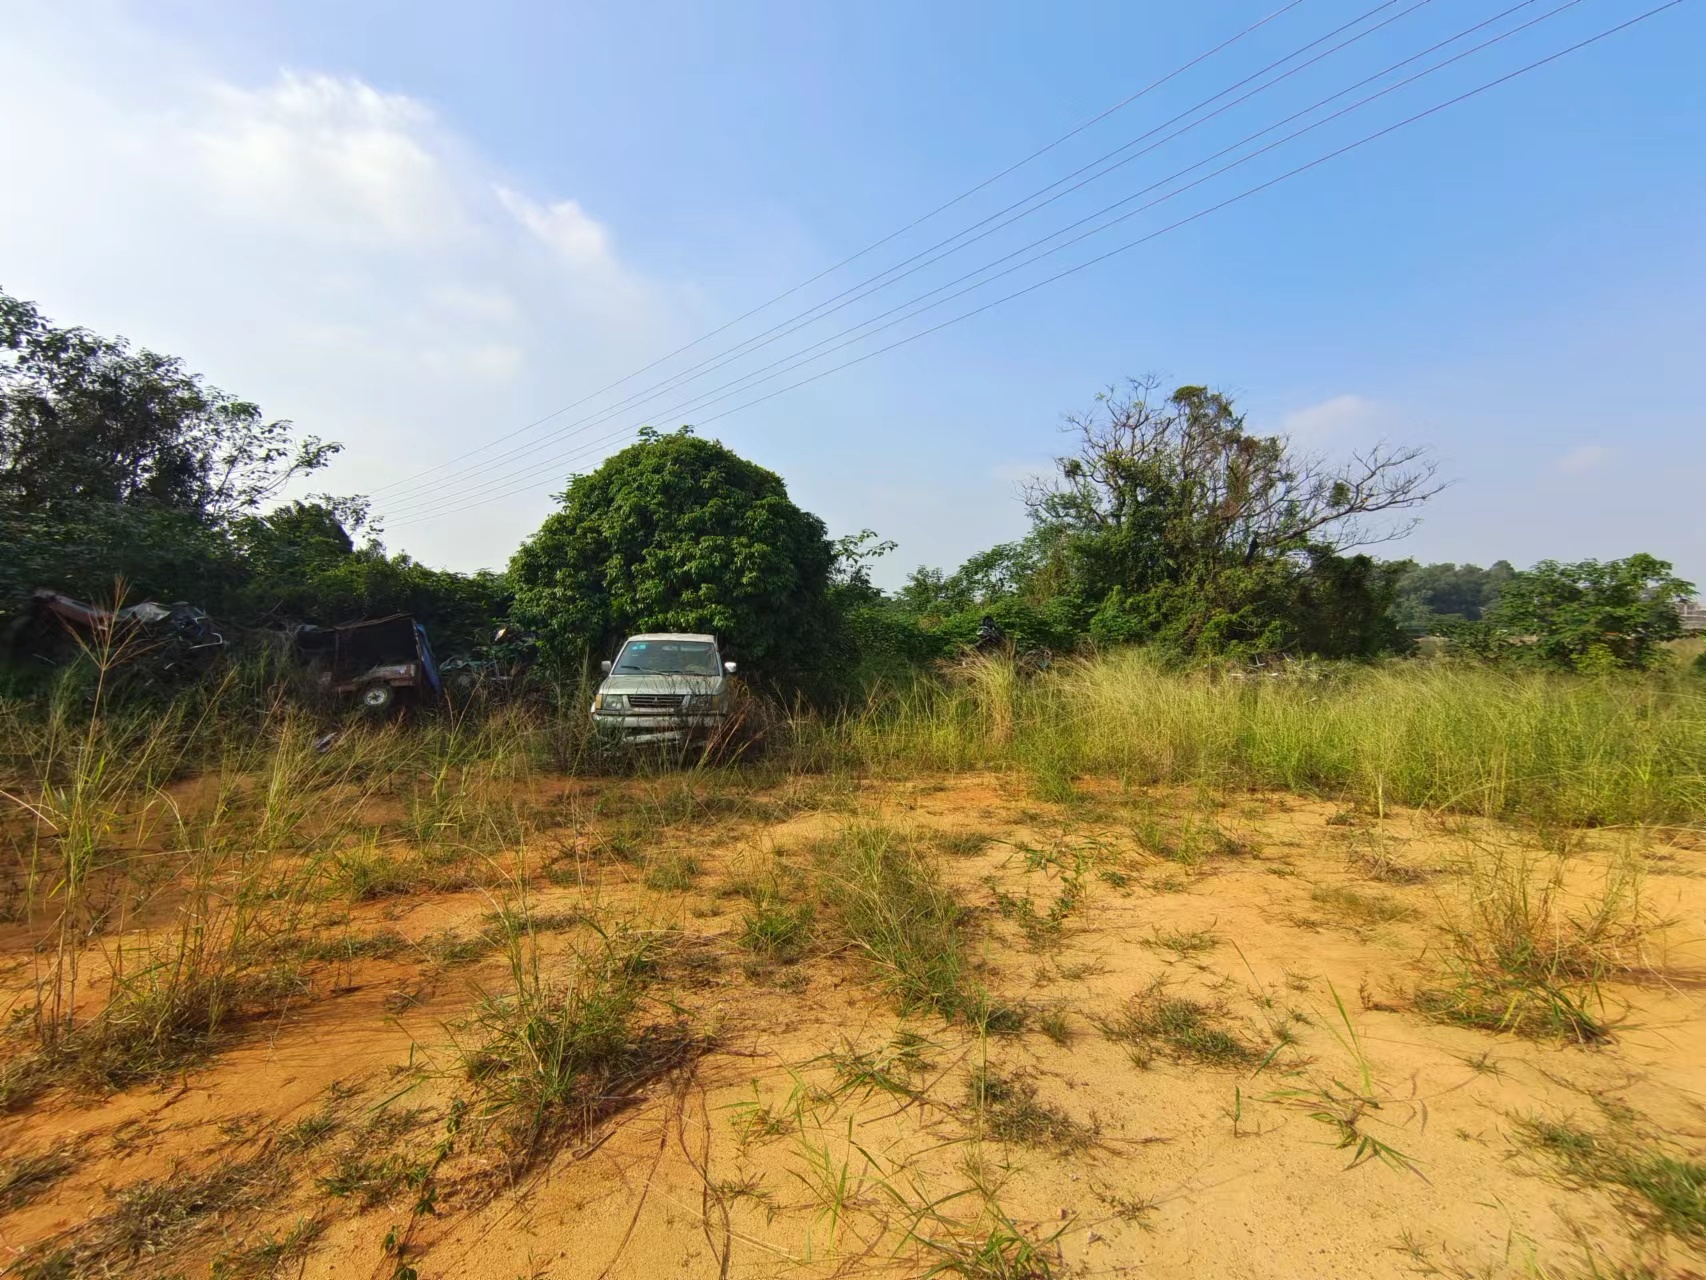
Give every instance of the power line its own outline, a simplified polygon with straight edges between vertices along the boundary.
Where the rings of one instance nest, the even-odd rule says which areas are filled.
[[[1224,40],[988,178],[825,269],[665,355],[570,404],[480,446],[393,484],[381,487],[376,493],[433,474],[527,431],[616,388],[793,295],[952,208],[1060,146],[1196,66],[1228,48],[1304,2],[1289,0],[1282,6]]]
[[[1384,0],[1374,7],[1088,163],[961,230],[800,313],[599,410],[552,430],[539,440],[520,445],[481,462],[459,474],[422,483],[397,482],[387,488],[404,487],[390,500],[412,505],[433,491],[464,483],[469,475],[487,471],[539,447],[544,442],[577,434],[639,404],[643,404],[814,323],[973,244],[1151,152],[1431,2],[1421,0],[1150,144],[1051,196],[1042,197],[1282,65],[1399,2]],[[995,221],[1029,203],[1030,207],[1001,221]],[[1513,8],[1524,8],[1537,0],[1523,0]],[[982,227],[989,228],[968,239],[962,239]]]
[[[1592,36],[1385,127],[1145,235],[980,306],[877,349],[704,419],[702,425],[731,415],[915,341],[1035,291],[1051,283],[1084,270],[1248,198],[1386,136],[1576,52],[1681,4],[1683,0],[1668,1]],[[512,495],[502,494],[433,513],[446,516]],[[428,517],[422,516],[404,523],[416,523]]]
[[[923,301],[960,285],[1215,161],[1259,138],[1480,29],[1526,5],[1526,1],[1435,44],[1248,135],[1214,153],[1084,217],[950,281],[792,353],[670,407],[663,414],[691,411],[738,395],[741,383],[768,381],[950,301],[1112,227],[1250,161],[1328,123],[1544,21],[1582,2],[1572,0],[1428,67],[1138,207],[928,305],[907,311]],[[454,501],[482,494],[521,478],[544,474],[581,453],[579,449],[503,473],[456,495]],[[432,499],[416,498],[405,502],[398,515],[411,519]],[[624,437],[631,427],[594,443]]]

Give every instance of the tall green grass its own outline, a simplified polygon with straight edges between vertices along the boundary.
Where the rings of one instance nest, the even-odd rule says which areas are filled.
[[[1706,682],[1679,675],[1594,679],[1421,662],[1304,669],[1267,676],[1173,670],[1138,650],[1067,663],[1045,677],[1023,680],[1004,661],[972,660],[954,677],[871,700],[860,713],[824,729],[837,751],[859,766],[886,771],[1018,766],[1046,779],[1069,773],[1118,776],[1140,783],[1187,783],[1218,787],[1265,787],[1330,794],[1376,807],[1395,804],[1577,824],[1682,823],[1706,817]]]

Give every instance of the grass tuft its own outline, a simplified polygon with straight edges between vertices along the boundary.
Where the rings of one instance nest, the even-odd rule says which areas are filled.
[[[1578,1186],[1597,1186],[1613,1190],[1625,1209],[1651,1230],[1697,1245],[1706,1241],[1706,1165],[1677,1153],[1664,1144],[1626,1124],[1620,1132],[1595,1133],[1568,1123],[1532,1117],[1518,1120],[1518,1134],[1533,1148],[1551,1158],[1567,1181]]]
[[[12,1264],[12,1273],[24,1280],[68,1280],[72,1277],[135,1274],[144,1260],[179,1247],[216,1229],[220,1217],[263,1201],[276,1175],[276,1164],[265,1156],[246,1161],[228,1162],[200,1174],[179,1173],[161,1180],[143,1180],[117,1193],[112,1209],[79,1225],[73,1232],[40,1243]]]
[[[1161,1053],[1177,1060],[1220,1066],[1244,1066],[1258,1061],[1258,1051],[1225,1027],[1225,1013],[1219,1008],[1170,991],[1165,976],[1159,976],[1141,992],[1131,998],[1117,1016],[1096,1021],[1105,1038],[1125,1046],[1135,1065],[1147,1069]]]
[[[537,952],[522,935],[510,942],[510,990],[481,997],[470,1020],[471,1042],[457,1045],[461,1073],[473,1092],[470,1117],[485,1130],[500,1133],[514,1173],[528,1167],[549,1140],[579,1137],[638,1097],[646,1084],[689,1060],[708,1046],[677,1022],[647,1022],[642,1016],[645,993],[657,969],[658,937],[622,929],[598,932],[598,945],[580,955],[572,978],[565,983],[544,976]]]
[[[872,962],[903,1014],[925,1009],[948,1018],[964,1017],[975,1022],[987,1020],[996,1006],[973,978],[967,944],[965,910],[941,880],[937,869],[912,839],[888,827],[863,822],[847,826],[838,837],[819,850],[822,883],[835,927]]]
[[[1038,1087],[1022,1077],[1001,1075],[984,1063],[973,1068],[968,1081],[968,1097],[987,1133],[999,1140],[1020,1145],[1048,1148],[1064,1154],[1081,1151],[1095,1143],[1094,1129],[1073,1119],[1057,1108],[1038,1101]]]
[[[690,889],[701,872],[701,867],[697,859],[690,854],[677,853],[664,856],[653,861],[644,874],[643,881],[646,886],[655,890],[669,892],[684,892]]]
[[[80,1160],[72,1147],[59,1145],[40,1152],[17,1156],[0,1162],[0,1213],[9,1212],[32,1203],[73,1170]]]
[[[1342,885],[1319,886],[1310,893],[1311,900],[1356,927],[1369,928],[1411,918],[1416,914],[1410,906],[1386,895],[1361,891]]]
[[[813,913],[810,903],[789,904],[772,892],[763,895],[751,903],[743,915],[740,945],[764,959],[780,963],[793,963],[803,955],[810,943]]]
[[[1500,849],[1470,863],[1466,907],[1445,923],[1444,980],[1417,991],[1417,1008],[1441,1020],[1484,1029],[1591,1044],[1607,1041],[1612,1033],[1602,993],[1602,985],[1613,976],[1647,967],[1645,939],[1659,925],[1643,906],[1637,873],[1624,866],[1609,869],[1597,892],[1572,905],[1563,885],[1564,859],[1554,857],[1545,868],[1523,853]]]

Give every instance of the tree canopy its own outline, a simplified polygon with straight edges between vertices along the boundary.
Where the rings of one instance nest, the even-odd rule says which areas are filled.
[[[1091,412],[1066,420],[1074,448],[1026,492],[1030,533],[973,555],[952,572],[920,567],[893,593],[873,583],[872,565],[895,546],[868,529],[830,542],[821,520],[795,506],[779,476],[690,431],[642,431],[640,441],[568,483],[557,510],[513,556],[507,574],[444,572],[383,549],[362,498],[282,498],[285,486],[324,467],[339,447],[265,417],[258,406],[210,386],[177,359],[45,319],[34,305],[0,293],[0,622],[41,586],[104,602],[122,578],[132,598],[186,599],[241,627],[413,612],[448,654],[473,647],[503,617],[538,631],[546,654],[572,667],[609,652],[624,635],[641,630],[710,631],[756,670],[826,697],[857,694],[865,677],[899,678],[975,639],[987,614],[1020,649],[1144,643],[1181,655],[1366,657],[1413,648],[1413,635],[1445,634],[1459,652],[1588,672],[1652,666],[1679,629],[1678,604],[1693,589],[1653,556],[1514,568],[1376,560],[1369,550],[1404,533],[1440,484],[1422,450],[1381,444],[1335,464],[1253,429],[1228,394],[1193,384],[1162,394],[1153,378],[1103,392]]]
[[[340,447],[311,436],[297,439],[289,421],[267,421],[257,406],[207,385],[176,358],[133,348],[122,338],[105,338],[82,328],[56,328],[31,304],[0,291],[0,501],[13,510],[36,511],[80,503],[145,504],[217,524],[258,509],[294,477],[320,469]]]
[[[824,642],[828,625],[827,596],[835,555],[822,521],[793,504],[779,476],[684,428],[676,433],[650,432],[590,473],[573,477],[560,499],[562,505],[518,551],[510,563],[514,618],[538,632],[545,647],[564,661],[584,661],[611,649],[624,635],[647,630],[702,631],[717,634],[733,654],[777,672],[808,665]]]
[[[1413,634],[1421,635],[1458,622],[1478,622],[1498,599],[1503,587],[1517,572],[1508,561],[1500,559],[1484,570],[1479,565],[1446,563],[1407,565],[1398,584],[1398,599],[1394,609],[1400,624]]]
[[[1511,577],[1488,615],[1496,643],[1507,653],[1553,666],[1589,672],[1647,668],[1660,656],[1662,642],[1681,636],[1680,606],[1693,594],[1694,586],[1674,575],[1671,564],[1644,553],[1608,562],[1589,560],[1566,565],[1549,559]]]
[[[266,419],[258,406],[208,385],[177,360],[81,329],[55,327],[33,305],[0,292],[0,547],[0,618],[42,586],[104,603],[121,580],[131,599],[189,600],[230,621],[251,624],[290,621],[339,622],[377,613],[413,611],[427,623],[447,652],[476,643],[507,604],[507,585],[495,574],[464,575],[429,569],[404,556],[386,555],[367,526],[363,500],[324,496],[278,503],[283,486],[326,465],[339,446],[296,433],[289,422]]]

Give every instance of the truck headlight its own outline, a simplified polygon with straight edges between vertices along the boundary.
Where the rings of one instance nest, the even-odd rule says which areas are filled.
[[[626,709],[626,699],[624,695],[601,693],[595,696],[594,705],[594,710],[602,710],[617,711]]]
[[[704,696],[701,701],[705,709],[712,712],[726,712],[728,708],[728,695],[725,691]]]

